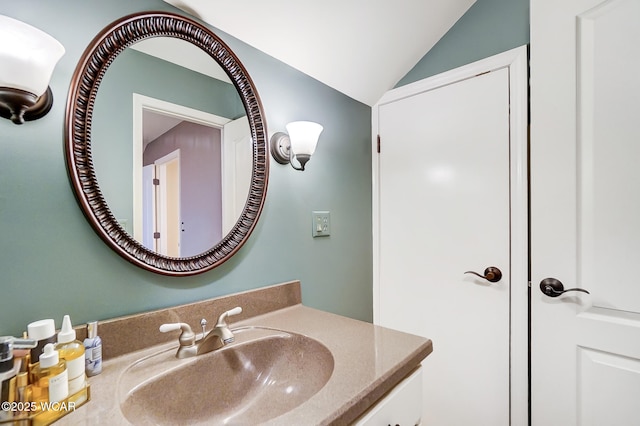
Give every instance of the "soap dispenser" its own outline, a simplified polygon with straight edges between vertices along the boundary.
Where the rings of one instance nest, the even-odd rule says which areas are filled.
[[[65,315],[62,323],[62,327],[57,336],[57,343],[55,348],[58,352],[60,359],[65,361],[67,370],[69,390],[69,394],[72,395],[80,391],[86,386],[85,363],[85,349],[83,343],[76,339],[76,332],[72,327],[71,321],[69,315]]]
[[[46,402],[50,403],[59,402],[68,397],[68,376],[65,361],[60,361],[59,356],[52,343],[45,344],[43,353],[39,356],[39,368],[36,373],[35,381],[32,385],[32,395],[35,402]]]

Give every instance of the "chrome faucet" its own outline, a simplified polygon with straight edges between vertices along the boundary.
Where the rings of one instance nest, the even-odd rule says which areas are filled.
[[[162,332],[168,332],[178,330],[182,330],[178,340],[180,345],[176,354],[176,358],[184,358],[191,357],[207,353],[220,348],[229,343],[234,342],[234,336],[228,327],[226,320],[228,316],[240,314],[242,311],[242,307],[237,307],[221,314],[214,328],[208,334],[204,335],[200,340],[196,341],[196,336],[189,325],[185,323],[173,323],[161,325],[159,329]]]

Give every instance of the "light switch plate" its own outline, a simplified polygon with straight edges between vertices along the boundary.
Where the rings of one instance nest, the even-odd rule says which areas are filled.
[[[312,211],[312,237],[320,237],[329,236],[331,232],[330,211]]]

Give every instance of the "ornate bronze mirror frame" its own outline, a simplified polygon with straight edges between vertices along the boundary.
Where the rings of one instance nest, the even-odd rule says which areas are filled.
[[[66,108],[65,129],[65,152],[67,166],[72,186],[81,209],[96,232],[113,250],[132,263],[147,270],[170,276],[183,276],[201,273],[220,265],[234,255],[247,240],[256,225],[264,204],[267,189],[268,173],[267,133],[260,100],[252,81],[243,65],[229,47],[209,29],[191,19],[169,12],[148,12],[123,17],[107,27],[95,37],[83,54],[77,66],[72,79]],[[102,194],[97,180],[92,156],[91,133],[95,99],[102,80],[111,63],[126,48],[135,43],[153,37],[171,37],[184,40],[198,47],[205,52],[223,68],[233,83],[244,105],[249,123],[253,152],[250,187],[245,207],[235,225],[223,238],[207,251],[191,257],[169,257],[148,249],[126,232],[113,215]]]

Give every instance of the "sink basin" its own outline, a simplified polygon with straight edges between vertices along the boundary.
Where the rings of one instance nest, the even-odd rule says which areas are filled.
[[[174,425],[181,424],[257,424],[284,414],[306,401],[315,394],[327,383],[334,369],[334,360],[330,351],[320,342],[305,336],[278,330],[256,327],[247,327],[232,330],[236,338],[234,342],[216,351],[195,357],[181,360],[175,358],[175,347],[142,359],[125,369],[118,381],[118,398],[122,412],[127,419],[134,424]]]

